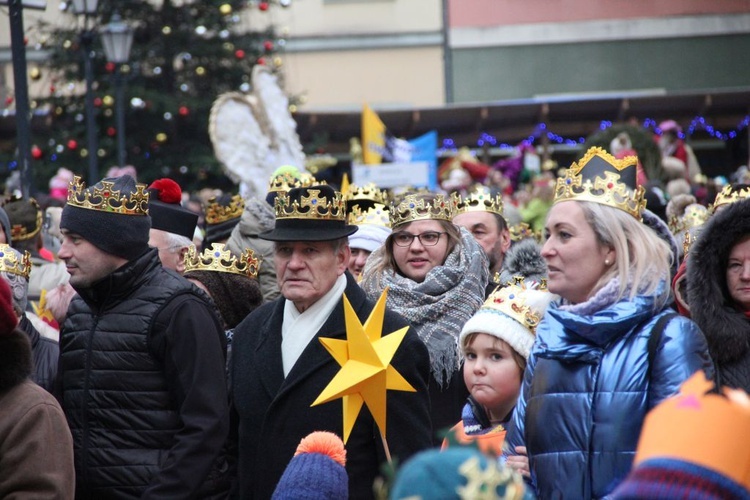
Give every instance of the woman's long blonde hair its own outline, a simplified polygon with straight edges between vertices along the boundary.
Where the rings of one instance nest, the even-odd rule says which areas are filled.
[[[588,222],[592,228],[600,244],[616,250],[616,261],[599,280],[594,288],[594,293],[615,277],[620,279],[617,301],[627,296],[630,300],[640,294],[650,295],[660,290],[654,306],[659,309],[668,301],[670,287],[661,284],[669,279],[673,256],[669,244],[661,238],[651,229],[628,213],[613,207],[594,202],[578,201]]]

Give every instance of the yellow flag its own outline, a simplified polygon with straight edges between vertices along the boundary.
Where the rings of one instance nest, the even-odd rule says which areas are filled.
[[[363,160],[364,164],[381,164],[381,156],[380,152],[385,148],[385,137],[386,127],[377,114],[366,104],[364,104],[362,114],[362,140]]]

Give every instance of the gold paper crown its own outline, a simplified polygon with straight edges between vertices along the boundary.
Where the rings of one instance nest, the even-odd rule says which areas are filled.
[[[9,244],[0,244],[0,272],[15,274],[28,279],[31,271],[31,257],[29,251],[24,251],[22,256],[19,258],[16,252]]]
[[[736,202],[750,197],[750,186],[748,186],[735,190],[735,187],[730,184],[725,186],[717,195],[713,203],[710,208],[710,212],[713,214],[718,207]]]
[[[269,192],[288,192],[291,188],[306,187],[317,184],[326,184],[323,182],[319,182],[311,175],[307,173],[302,173],[297,177],[287,172],[272,176],[269,182]]]
[[[86,189],[80,176],[75,176],[68,186],[67,204],[75,207],[125,215],[134,215],[141,216],[148,215],[149,195],[146,184],[136,183],[136,192],[129,195],[122,195],[120,190],[113,190],[114,182],[101,180],[101,188],[94,186],[92,192]]]
[[[541,320],[543,315],[541,311],[535,309],[530,305],[526,303],[529,298],[528,290],[525,286],[523,277],[514,277],[514,281],[509,283],[503,287],[499,287],[491,293],[483,305],[481,309],[494,309],[508,316],[532,332],[534,332],[536,327]],[[535,290],[544,293],[549,293],[545,287]]]
[[[34,228],[32,231],[28,232],[26,227],[22,224],[13,224],[10,229],[11,236],[11,240],[15,242],[18,241],[24,241],[32,238],[38,234],[42,227],[42,211],[37,201],[33,198],[29,198],[28,202],[35,210],[35,219]],[[23,198],[11,198],[7,203],[18,201],[19,202],[24,202]]]
[[[206,208],[206,215],[205,217],[206,223],[212,225],[217,224],[241,217],[245,204],[243,199],[239,194],[231,197],[227,206],[222,205],[217,201],[217,197],[211,197],[208,201]]]
[[[510,227],[509,230],[511,240],[514,242],[520,241],[529,238],[534,238],[538,243],[542,243],[543,239],[542,230],[533,231],[528,223],[522,222],[518,224]]]
[[[309,196],[300,196],[300,202],[294,201],[290,203],[288,193],[280,192],[274,202],[275,214],[277,219],[302,219],[331,220],[346,221],[346,205],[340,192],[334,191],[334,199],[329,202],[325,196],[321,197],[319,189],[307,189]]]
[[[351,204],[356,201],[369,201],[385,205],[389,204],[389,196],[387,191],[379,189],[376,184],[370,183],[360,187],[351,184],[344,194],[344,198],[347,203]]]
[[[491,212],[503,216],[503,210],[504,206],[502,196],[499,194],[493,197],[488,189],[480,187],[464,197],[459,197],[458,204],[455,215],[470,212]]]
[[[185,273],[192,271],[203,271],[222,272],[236,274],[246,276],[250,278],[257,278],[260,263],[260,259],[255,256],[253,250],[247,248],[239,258],[234,255],[226,248],[224,244],[217,243],[213,243],[210,248],[205,249],[200,255],[194,245],[190,246],[184,258],[185,269]]]
[[[610,206],[624,211],[630,214],[640,221],[642,218],[641,214],[646,205],[644,187],[638,186],[634,191],[628,185],[621,181],[621,172],[628,168],[635,168],[638,161],[636,156],[628,156],[618,160],[600,147],[591,147],[579,162],[574,162],[557,181],[555,192],[554,203],[567,200],[589,201]],[[605,162],[618,172],[609,170],[603,171],[603,176],[596,175],[593,181],[587,177],[585,181],[581,171],[594,159]]]
[[[704,206],[697,204],[691,204],[686,207],[682,216],[678,217],[674,215],[670,216],[668,225],[670,230],[673,234],[688,230],[691,228],[703,225],[710,217],[710,212]]]
[[[374,206],[363,212],[359,206],[354,206],[348,216],[348,224],[353,225],[363,225],[367,224],[390,228],[389,212],[386,206],[377,202]]]
[[[699,370],[683,384],[678,395],[665,400],[657,406],[646,416],[637,448],[634,465],[638,465],[643,461],[656,458],[666,458],[683,461],[713,470],[750,490],[750,449],[747,445],[750,440],[750,399],[745,391],[725,388],[722,395],[710,393],[715,385],[706,378],[704,371]]]
[[[401,202],[396,205],[392,204],[389,211],[391,227],[394,228],[400,225],[418,220],[444,220],[450,222],[455,214],[459,199],[458,195],[454,193],[447,197],[441,194],[432,195],[434,198],[430,201],[420,197],[422,195],[406,195]]]

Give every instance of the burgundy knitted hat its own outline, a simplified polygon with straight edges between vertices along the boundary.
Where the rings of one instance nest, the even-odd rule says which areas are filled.
[[[0,335],[10,334],[16,327],[18,323],[18,318],[15,313],[13,307],[12,293],[9,285],[4,279],[0,279]]]

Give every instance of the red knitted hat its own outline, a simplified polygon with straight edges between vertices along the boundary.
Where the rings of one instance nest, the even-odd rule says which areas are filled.
[[[13,308],[12,293],[9,285],[4,279],[0,278],[0,335],[9,334],[15,329],[18,323],[18,318],[15,313]]]

